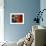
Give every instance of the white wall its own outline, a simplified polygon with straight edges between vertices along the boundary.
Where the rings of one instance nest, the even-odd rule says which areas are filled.
[[[40,10],[43,11],[41,10],[46,9],[46,0],[40,0]],[[40,21],[40,25],[42,25],[46,27],[46,11],[44,11],[42,16],[44,20],[42,21],[44,22]]]
[[[0,42],[4,41],[4,9],[3,6],[4,8],[4,3],[3,2],[5,1],[1,0],[0,1]]]

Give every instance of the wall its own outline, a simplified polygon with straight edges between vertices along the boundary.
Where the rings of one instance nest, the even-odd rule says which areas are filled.
[[[40,25],[45,26],[46,28],[46,19],[45,21],[46,17],[46,11],[44,11],[42,17],[43,17],[43,21],[44,22],[40,21]],[[46,0],[41,0],[40,3],[40,7],[41,11],[44,9],[46,9]]]
[[[4,30],[4,34],[5,38],[4,36],[5,40],[10,41],[17,41],[21,38],[25,36],[31,29],[32,25],[36,24],[37,23],[33,22],[34,17],[38,16],[34,13],[37,12],[40,10],[40,0],[4,0],[4,21],[5,19],[4,23],[4,27],[5,25]],[[18,25],[14,24],[15,25],[10,24],[10,13],[14,12],[12,13],[19,13],[17,12],[24,13],[24,24],[21,25],[17,24]]]
[[[4,0],[0,0],[0,42],[4,41]]]

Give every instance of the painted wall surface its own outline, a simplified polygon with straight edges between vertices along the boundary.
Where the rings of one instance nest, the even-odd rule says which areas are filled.
[[[40,25],[45,26],[46,28],[46,10],[43,12],[42,18],[43,16],[43,21],[44,22],[40,21]],[[46,4],[46,0],[41,0],[40,3],[40,7],[41,11],[44,9],[46,9]]]
[[[38,16],[35,14],[35,13],[39,11],[40,7],[40,0],[4,0],[4,21],[5,19],[4,23],[4,27],[5,25],[4,30],[4,34],[5,38],[4,36],[5,40],[10,41],[18,41],[20,38],[24,37],[31,29],[33,24],[34,26],[35,22],[33,22],[34,17]],[[21,25],[17,24],[18,25],[14,24],[15,25],[10,24],[10,13],[20,13],[18,12],[23,13],[24,13],[24,24]]]
[[[4,41],[4,0],[0,0],[0,42]]]

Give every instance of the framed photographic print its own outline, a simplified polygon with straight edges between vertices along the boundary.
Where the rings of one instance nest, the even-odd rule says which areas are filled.
[[[24,13],[10,13],[10,24],[24,24]]]

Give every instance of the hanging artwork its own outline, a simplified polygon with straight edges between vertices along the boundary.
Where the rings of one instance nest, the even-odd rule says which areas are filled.
[[[24,24],[24,13],[11,13],[10,16],[10,24]]]

